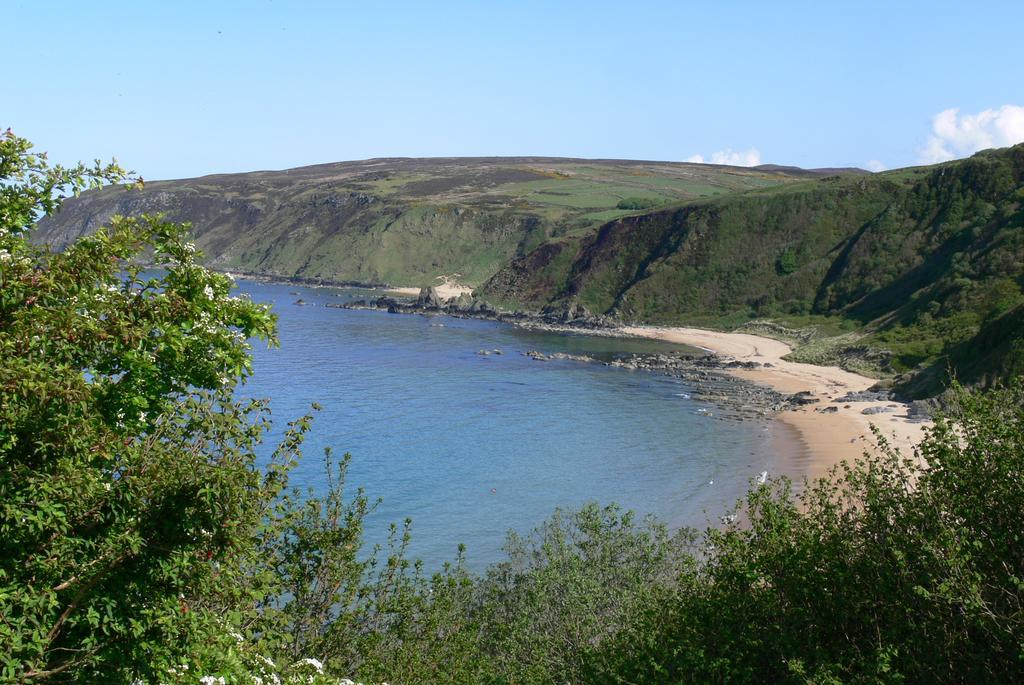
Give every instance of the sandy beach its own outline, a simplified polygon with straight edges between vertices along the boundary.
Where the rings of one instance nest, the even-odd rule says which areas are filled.
[[[464,294],[472,294],[473,288],[460,284],[453,280],[445,279],[440,283],[433,286],[441,299],[447,299]],[[393,287],[385,289],[388,292],[410,296],[417,296],[422,289],[418,287]]]
[[[841,460],[856,458],[875,444],[870,425],[875,424],[887,439],[907,454],[924,436],[923,428],[930,424],[907,419],[907,406],[893,401],[855,402],[833,402],[847,393],[867,390],[876,380],[837,368],[792,362],[782,359],[792,350],[789,345],[780,341],[753,335],[671,327],[625,327],[621,331],[627,335],[651,338],[698,347],[720,356],[772,365],[764,368],[731,370],[735,376],[787,393],[810,391],[819,402],[808,406],[779,413],[778,420],[795,429],[807,451],[807,455],[796,455],[780,462],[780,470],[794,479],[820,477]],[[861,412],[867,407],[895,407],[892,413],[866,415]],[[817,410],[835,406],[836,412],[824,413]]]

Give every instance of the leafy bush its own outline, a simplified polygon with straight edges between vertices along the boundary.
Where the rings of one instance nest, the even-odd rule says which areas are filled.
[[[603,649],[608,640],[633,622],[664,588],[673,586],[677,576],[694,563],[691,532],[685,530],[671,536],[665,527],[651,520],[637,523],[632,514],[612,505],[602,508],[592,503],[575,512],[557,512],[526,539],[511,534],[505,547],[509,559],[492,566],[478,584],[477,611],[481,618],[481,647],[496,681],[544,683],[579,682],[584,678],[588,655]]]
[[[199,267],[183,228],[149,217],[115,220],[112,225],[56,254],[28,242],[34,220],[58,207],[60,193],[127,177],[117,165],[53,169],[23,140],[8,131],[0,142],[0,470],[0,673],[4,678],[28,681],[54,677],[87,680],[101,673],[115,682],[117,672],[146,673],[172,665],[180,654],[202,653],[226,631],[219,618],[199,600],[225,581],[223,564],[240,550],[239,528],[259,520],[263,484],[252,467],[251,450],[259,429],[244,422],[255,408],[231,404],[228,389],[249,372],[248,337],[272,339],[274,320],[265,307],[229,296],[230,280]],[[130,261],[146,245],[167,269],[165,276],[145,279]]]
[[[52,169],[26,142],[7,131],[0,143],[0,581],[0,681],[151,682],[256,673],[269,662],[285,664],[273,674],[285,678],[325,640],[322,625],[342,592],[363,600],[363,612],[349,611],[353,621],[367,615],[392,586],[363,583],[363,571],[376,557],[355,561],[367,501],[360,495],[346,503],[339,486],[322,500],[297,501],[286,492],[288,471],[298,457],[309,416],[296,421],[267,471],[257,469],[255,450],[269,424],[265,401],[234,402],[231,389],[250,373],[249,338],[274,341],[275,319],[267,307],[231,295],[231,280],[197,265],[199,256],[187,239],[187,228],[150,216],[112,219],[111,225],[57,253],[30,243],[32,225],[41,215],[58,210],[61,193],[127,178],[117,165]],[[166,269],[161,277],[144,277],[137,262],[143,253]],[[403,562],[392,558],[388,566],[402,570]]]
[[[128,177],[117,165],[52,169],[27,141],[7,132],[0,141],[0,602],[0,682],[332,682],[360,670],[393,669],[394,643],[414,644],[414,625],[427,656],[444,595],[458,598],[466,584],[460,561],[430,579],[403,557],[409,530],[395,530],[385,558],[362,549],[362,521],[373,506],[361,492],[347,498],[343,485],[348,455],[339,462],[326,454],[327,493],[320,497],[288,489],[289,473],[299,458],[311,416],[294,420],[266,469],[257,468],[256,450],[270,424],[267,401],[234,401],[232,389],[251,372],[250,338],[274,342],[275,319],[267,307],[231,295],[231,279],[201,267],[184,225],[166,223],[159,216],[115,217],[110,225],[56,253],[29,241],[36,219],[59,208],[61,194]],[[162,276],[145,277],[138,263],[143,255],[164,269]]]
[[[622,636],[618,648],[596,660],[595,677],[636,682],[1019,682],[1024,675],[1024,550],[1018,525],[1024,510],[1024,385],[1017,381],[1012,387],[980,396],[956,390],[956,410],[938,421],[914,458],[904,458],[877,436],[882,449],[795,495],[784,480],[752,490],[745,501],[744,524],[707,532],[707,560],[649,607],[646,617]]]

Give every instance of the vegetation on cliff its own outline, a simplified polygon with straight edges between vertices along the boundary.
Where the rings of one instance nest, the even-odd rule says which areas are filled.
[[[895,376],[901,390],[912,396],[932,395],[948,385],[950,369],[965,382],[984,384],[1024,369],[1024,329],[1020,325],[1024,302],[1024,144],[1012,148],[984,152],[958,162],[867,176],[838,176],[773,188],[734,194],[613,221],[591,234],[555,240],[512,262],[481,289],[494,300],[541,306],[568,300],[577,301],[593,312],[638,322],[728,327],[768,318],[798,328],[817,327],[814,344],[797,351],[797,359],[848,366],[858,371]]]

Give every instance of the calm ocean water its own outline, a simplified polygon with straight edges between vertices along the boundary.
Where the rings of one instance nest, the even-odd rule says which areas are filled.
[[[271,397],[276,436],[314,401],[323,404],[292,482],[300,486],[323,487],[323,447],[353,454],[348,483],[384,500],[368,523],[368,542],[383,542],[388,524],[413,518],[411,553],[430,569],[455,556],[458,543],[466,543],[469,566],[477,570],[498,559],[508,529],[526,533],[560,507],[576,507],[588,501],[615,502],[644,514],[651,513],[673,526],[703,526],[714,521],[746,490],[750,478],[770,466],[771,423],[731,421],[717,408],[689,399],[690,388],[675,379],[569,360],[538,362],[522,355],[527,350],[611,355],[617,352],[668,349],[663,343],[531,332],[491,322],[327,308],[325,304],[367,297],[368,292],[242,281],[238,285],[256,301],[272,303],[279,316],[280,349],[256,348],[254,377],[241,389],[244,396]],[[480,349],[502,349],[503,355],[478,356]]]

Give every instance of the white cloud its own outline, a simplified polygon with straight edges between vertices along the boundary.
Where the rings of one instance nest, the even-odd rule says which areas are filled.
[[[875,159],[872,159],[865,163],[865,168],[872,172],[879,172],[887,170],[888,167],[880,161]]]
[[[957,108],[944,110],[933,118],[932,132],[920,154],[920,161],[927,164],[940,162],[968,156],[979,150],[1013,145],[1024,141],[1024,106],[1006,104],[997,109],[988,109],[975,114],[960,114]]]
[[[684,160],[689,163],[707,163],[720,165],[741,166],[756,166],[761,164],[761,153],[755,148],[751,148],[745,151],[734,151],[729,148],[712,153],[708,159],[705,159],[703,155],[696,154]]]

